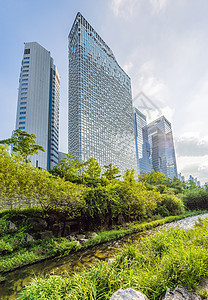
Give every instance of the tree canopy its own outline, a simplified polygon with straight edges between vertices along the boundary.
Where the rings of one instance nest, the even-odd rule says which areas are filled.
[[[19,129],[18,129],[16,130],[15,130],[12,137],[11,138],[0,141],[0,144],[6,144],[10,146],[12,146],[12,150],[13,152],[17,152],[21,155],[25,162],[29,163],[31,161],[27,158],[31,155],[38,154],[38,151],[42,151],[45,152],[44,148],[41,146],[35,143],[36,135],[34,134],[30,134],[25,131],[23,131]]]

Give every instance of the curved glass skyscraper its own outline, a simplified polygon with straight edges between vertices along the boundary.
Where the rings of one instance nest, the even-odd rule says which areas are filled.
[[[75,159],[85,162],[88,158],[92,157],[97,159],[101,167],[110,163],[117,165],[123,174],[125,168],[137,170],[134,132],[133,113],[131,89],[131,82],[129,77],[118,64],[111,50],[91,26],[79,12],[76,17],[69,35],[69,119],[68,132],[69,154],[73,154]]]

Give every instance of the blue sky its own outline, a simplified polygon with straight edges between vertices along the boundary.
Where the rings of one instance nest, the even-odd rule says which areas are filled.
[[[113,51],[119,64],[123,67],[132,79],[132,92],[134,97],[142,90],[162,111],[167,118],[171,121],[174,135],[177,157],[178,170],[188,177],[189,173],[203,181],[208,181],[208,133],[207,129],[208,95],[208,61],[207,57],[208,39],[208,20],[207,16],[208,6],[208,0],[84,0],[0,0],[0,35],[1,39],[0,54],[0,140],[9,137],[15,125],[18,82],[24,46],[24,42],[36,41],[50,51],[61,77],[60,114],[60,150],[67,152],[67,82],[68,78],[67,45],[67,37],[77,12],[80,11]],[[151,118],[157,117],[157,112],[151,112]],[[139,107],[139,99],[134,103]]]

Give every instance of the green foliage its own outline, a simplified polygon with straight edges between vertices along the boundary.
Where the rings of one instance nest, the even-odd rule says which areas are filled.
[[[203,299],[208,299],[208,291],[206,289],[202,289],[204,290],[197,291],[198,295]]]
[[[106,170],[103,174],[102,176],[107,179],[109,180],[113,180],[121,177],[121,175],[119,175],[120,172],[118,167],[117,166],[113,166],[111,163],[108,165],[104,165],[104,167]]]
[[[16,208],[39,206],[46,210],[51,209],[66,210],[72,217],[80,215],[81,209],[84,205],[82,194],[84,187],[80,185],[77,185],[60,178],[55,178],[46,171],[39,169],[20,160],[18,155],[13,154],[11,157],[5,146],[0,145],[0,203],[2,207],[13,208],[18,207]]]
[[[183,199],[184,203],[188,209],[194,210],[199,209],[207,209],[208,207],[208,191],[201,188],[195,187],[197,188],[192,188],[185,190],[185,192],[183,196]]]
[[[159,172],[152,171],[149,173],[145,173],[139,176],[139,181],[140,181],[146,184],[153,185],[163,184],[165,180],[165,176],[164,174]]]
[[[44,280],[44,279],[39,278],[35,278],[33,282],[34,282],[32,287],[31,285],[29,289],[30,290],[28,296],[25,295],[24,299],[31,299],[35,300],[36,299],[47,300],[51,300],[64,299],[64,298],[63,297],[67,289],[68,284],[66,279],[56,275],[53,275]],[[68,298],[65,298],[69,300],[70,298],[66,297]],[[27,291],[27,286],[26,289]]]
[[[154,214],[160,214],[164,216],[183,213],[183,205],[181,201],[174,196],[174,192],[166,185],[164,175],[160,173],[156,173],[144,174],[142,182],[137,182],[135,178],[135,174],[134,170],[128,170],[124,173],[123,180],[117,180],[118,168],[109,165],[105,175],[101,176],[101,169],[98,163],[95,159],[91,158],[84,163],[74,161],[70,155],[64,157],[55,170],[59,173],[60,176],[55,177],[46,171],[37,169],[21,160],[19,156],[13,153],[11,157],[5,146],[0,146],[0,204],[5,207],[10,208],[18,208],[39,206],[45,211],[55,210],[64,212],[72,218],[80,217],[84,219],[86,224],[93,226],[103,226],[107,227],[113,224],[152,218]],[[158,184],[156,187],[152,184]],[[71,181],[77,182],[76,184]]]
[[[109,299],[116,290],[130,287],[140,291],[147,295],[149,300],[160,299],[168,287],[172,290],[178,285],[184,285],[191,289],[196,289],[198,284],[208,272],[208,224],[205,220],[202,226],[188,231],[177,228],[172,228],[141,239],[121,251],[116,257],[114,263],[101,262],[95,266],[91,266],[90,270],[85,268],[81,271],[72,275],[64,274],[59,276],[55,275],[51,275],[44,278],[37,278],[27,287],[23,291],[20,299],[24,300],[35,299],[66,299],[75,300],[101,299],[105,300]],[[54,294],[57,298],[51,298]]]
[[[187,185],[175,177],[173,179],[167,178],[165,178],[165,176],[163,173],[151,171],[150,173],[146,173],[139,176],[139,181],[143,182],[147,187],[147,188],[152,189],[156,188],[160,193],[172,193],[176,194],[183,193],[184,189],[186,186]]]
[[[127,171],[124,178],[124,181],[113,181],[105,186],[100,186],[86,189],[84,198],[86,205],[83,211],[87,224],[97,224],[97,226],[103,226],[107,227],[120,222],[129,222],[151,218],[156,214],[163,216],[175,215],[184,213],[184,206],[181,200],[176,197],[177,196],[166,194],[160,194],[159,192],[152,190],[148,190],[144,183],[137,183],[132,173]]]
[[[13,146],[12,150],[15,152],[19,153],[21,156],[27,163],[31,161],[28,158],[28,156],[36,154],[38,154],[38,151],[42,151],[45,152],[44,148],[42,146],[35,144],[35,138],[36,138],[35,134],[30,134],[25,131],[23,131],[19,129],[18,129],[14,131],[12,138],[0,141],[0,144],[4,144],[11,145]]]
[[[196,212],[188,213],[185,215],[166,217],[166,218],[150,222],[142,223],[133,223],[126,227],[114,230],[98,232],[95,238],[88,239],[86,243],[82,246],[76,241],[70,241],[65,238],[53,238],[45,240],[46,241],[38,240],[31,242],[26,242],[26,235],[29,231],[29,227],[22,225],[18,226],[18,231],[14,232],[9,232],[7,231],[9,219],[14,217],[14,210],[5,212],[4,216],[0,218],[0,223],[3,229],[0,234],[1,255],[0,256],[0,272],[9,271],[14,269],[49,257],[67,255],[74,251],[77,251],[81,249],[86,249],[95,245],[117,239],[121,238],[132,233],[142,232],[173,221],[179,220],[185,217],[196,214]],[[34,210],[23,210],[18,212],[30,215],[33,212],[38,212]],[[206,236],[204,236],[204,241],[201,242],[206,242]]]
[[[51,171],[50,171],[53,175],[58,176],[65,179],[65,180],[77,183],[79,183],[81,182],[78,174],[82,166],[82,164],[79,160],[75,160],[73,159],[73,155],[66,154]]]
[[[158,206],[157,211],[161,216],[178,215],[184,213],[185,211],[184,205],[182,201],[180,199],[173,195],[164,194],[160,197],[162,197],[162,200]]]
[[[92,158],[90,158],[85,162],[84,162],[82,166],[83,166],[83,171],[82,169],[81,176],[84,184],[91,186],[97,186],[100,181],[101,172],[101,168],[100,168],[99,164],[96,159]]]

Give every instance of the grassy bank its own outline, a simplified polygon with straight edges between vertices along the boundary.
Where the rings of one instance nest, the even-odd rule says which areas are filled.
[[[45,241],[39,240],[32,242],[26,242],[27,230],[26,226],[19,227],[17,232],[15,229],[8,232],[7,228],[8,228],[9,219],[4,215],[1,216],[0,221],[0,273],[11,271],[17,268],[56,256],[64,256],[76,251],[94,246],[112,240],[121,238],[129,234],[146,231],[155,227],[190,216],[202,213],[201,211],[194,211],[196,212],[187,213],[183,215],[175,216],[171,216],[161,219],[149,222],[139,223],[133,223],[126,227],[121,227],[118,229],[100,232],[96,233],[99,234],[94,238],[88,239],[84,245],[82,245],[78,242],[69,240],[65,238],[51,238]]]
[[[131,246],[122,250],[115,258],[114,263],[101,262],[89,269],[85,269],[71,276],[65,273],[61,276],[51,275],[44,278],[36,278],[22,293],[21,300],[40,299],[44,300],[48,299],[52,300],[59,299],[81,300],[98,299],[106,300],[110,298],[113,293],[120,288],[124,289],[130,287],[143,292],[150,299],[159,299],[165,292],[167,288],[173,289],[178,285],[184,285],[193,290],[196,290],[199,283],[208,273],[208,221],[200,221],[194,229],[186,231],[176,227],[167,229],[133,243]]]

